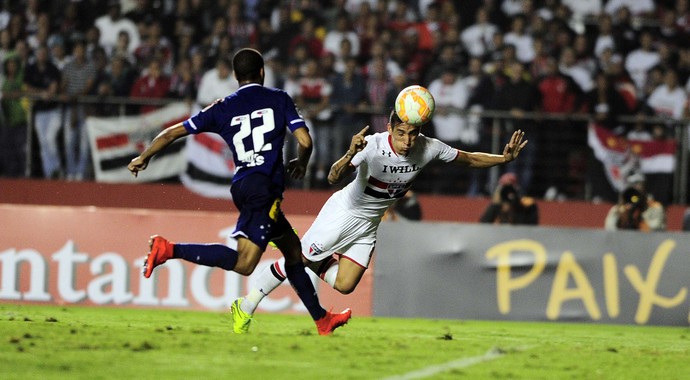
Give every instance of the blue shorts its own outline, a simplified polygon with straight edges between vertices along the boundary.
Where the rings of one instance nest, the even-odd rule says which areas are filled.
[[[240,213],[235,230],[231,236],[236,237],[240,236],[248,239],[265,250],[270,240],[281,236],[287,232],[292,233],[292,227],[285,217],[280,207],[282,196],[283,188],[273,183],[271,179],[264,175],[254,174],[232,183],[231,190],[233,201]]]

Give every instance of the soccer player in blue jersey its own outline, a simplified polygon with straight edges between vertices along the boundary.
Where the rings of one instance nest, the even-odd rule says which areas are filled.
[[[264,87],[264,63],[262,55],[257,50],[245,48],[238,51],[233,58],[234,73],[240,87],[237,91],[223,99],[219,99],[191,118],[167,128],[154,138],[150,146],[127,165],[133,176],[145,169],[153,156],[179,138],[192,134],[207,132],[219,134],[231,148],[236,169],[230,191],[240,215],[232,236],[237,239],[237,250],[221,244],[191,244],[173,243],[158,235],[153,235],[149,241],[150,251],[144,263],[144,277],[149,278],[154,268],[170,259],[182,259],[198,264],[230,270],[246,276],[253,272],[269,242],[273,241],[285,257],[286,275],[316,323],[319,334],[327,335],[346,323],[352,314],[349,308],[340,313],[331,313],[322,308],[302,262],[300,241],[280,208],[285,186],[285,173],[296,179],[303,179],[312,150],[312,141],[304,120],[299,114],[291,97],[285,91]],[[282,153],[287,128],[292,132],[298,143],[298,156],[285,166]],[[233,315],[241,313],[239,300],[231,305]],[[236,333],[247,332],[236,329]]]

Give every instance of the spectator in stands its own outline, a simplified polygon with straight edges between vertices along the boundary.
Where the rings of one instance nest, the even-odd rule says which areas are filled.
[[[620,193],[619,200],[609,211],[605,220],[605,230],[637,230],[646,232],[653,231],[666,231],[666,211],[662,205],[646,192],[644,175],[637,173],[627,177],[628,186]]]
[[[104,49],[99,46],[93,52],[92,58],[95,68],[94,82],[88,95],[102,96],[106,95],[103,90],[105,87],[109,86],[110,80],[110,74],[108,70],[110,62]],[[98,103],[94,104],[88,104],[88,114],[96,116],[104,116],[116,114],[116,111],[113,104],[105,103]]]
[[[656,9],[655,4],[653,0],[609,0],[604,7],[604,11],[610,14],[616,14],[616,12],[622,8],[626,8],[630,11],[632,15],[637,16],[651,16]]]
[[[539,143],[540,139],[539,128],[535,127],[534,121],[529,119],[524,119],[525,112],[534,112],[538,104],[538,92],[534,85],[524,79],[524,66],[519,62],[514,62],[510,67],[508,80],[501,87],[496,90],[494,102],[494,107],[499,110],[509,111],[513,119],[506,121],[513,125],[510,129],[520,129],[530,136],[530,149],[525,150],[520,163],[514,162],[509,163],[507,170],[516,173],[520,181],[520,188],[528,195],[532,184],[533,171],[536,155],[536,150],[539,149]]]
[[[33,50],[38,46],[42,44],[48,44],[48,40],[51,34],[51,28],[49,15],[46,13],[40,13],[37,17],[36,29],[35,33],[28,36],[27,41],[30,49]]]
[[[349,137],[357,133],[357,128],[362,125],[365,125],[364,116],[357,111],[365,99],[365,86],[366,82],[357,64],[357,57],[351,56],[345,60],[345,66],[342,73],[336,73],[331,80],[332,94],[330,99],[334,112],[333,117],[335,130],[334,132],[338,135],[336,144],[335,151],[340,152],[345,148]]]
[[[515,46],[517,59],[524,64],[531,62],[535,58],[535,53],[533,47],[533,40],[531,35],[526,31],[525,18],[523,15],[517,15],[512,19],[510,31],[505,34],[504,39],[505,43]]]
[[[475,23],[464,29],[461,33],[461,40],[464,47],[468,52],[470,56],[477,57],[484,57],[488,52],[488,46],[490,46],[494,34],[498,31],[498,27],[490,22],[488,11],[485,7],[482,7],[477,10]]]
[[[618,120],[619,116],[629,115],[633,112],[633,108],[623,95],[617,88],[612,77],[603,72],[597,72],[594,83],[595,87],[585,95],[586,110],[594,115],[595,121],[607,128],[620,134],[622,133],[621,124]]]
[[[177,99],[181,99],[190,102],[196,101],[197,95],[197,83],[194,77],[192,69],[191,60],[188,58],[180,59],[177,64],[176,69],[171,78],[169,97]]]
[[[226,13],[227,27],[226,33],[230,40],[230,45],[238,48],[250,46],[255,46],[256,40],[256,24],[251,20],[246,17],[245,6],[245,1],[231,1],[227,7]]]
[[[479,141],[479,125],[475,123],[468,123],[468,114],[465,114],[471,92],[467,84],[461,80],[456,66],[448,66],[443,71],[441,76],[435,79],[429,84],[428,89],[434,96],[436,108],[432,122],[434,136],[454,148],[469,151],[476,151]],[[469,187],[468,171],[461,167],[447,167],[443,166],[443,175],[438,176],[434,192],[445,194],[452,194],[465,193]]]
[[[108,69],[110,85],[110,95],[121,97],[126,97],[130,95],[132,86],[137,77],[137,75],[130,62],[125,57],[119,56],[112,56]]]
[[[567,120],[556,120],[548,119],[543,122],[541,136],[546,143],[541,145],[544,157],[549,157],[542,164],[541,169],[546,188],[551,188],[558,193],[570,196],[575,196],[577,192],[570,185],[572,178],[569,177],[570,170],[569,165],[570,158],[579,151],[575,146],[581,130],[585,130],[575,122]],[[568,76],[559,72],[557,61],[553,58],[549,58],[545,67],[546,72],[544,76],[537,81],[537,87],[540,93],[540,110],[548,114],[558,114],[563,115],[579,111],[577,107],[582,102],[582,93],[578,85]],[[567,152],[563,152],[562,146],[572,146]]]
[[[22,90],[24,86],[23,79],[24,74],[21,69],[18,57],[10,55],[5,60],[3,64],[3,78],[1,90],[2,94],[2,121],[0,125],[0,175],[11,177],[23,177],[26,161],[27,121],[27,114],[24,105],[25,100],[22,96]]]
[[[599,57],[605,49],[610,49],[612,52],[616,50],[617,45],[616,38],[613,33],[613,21],[611,15],[603,13],[598,18],[598,28],[596,36],[594,42],[594,54]]]
[[[77,102],[78,97],[89,94],[92,90],[95,82],[96,70],[95,64],[87,59],[85,41],[76,41],[73,46],[71,61],[65,65],[62,73],[61,94],[62,99],[66,102],[63,114],[66,167],[68,180],[83,180],[87,173],[88,165],[91,161],[88,136],[85,129],[86,107],[84,103]]]
[[[207,52],[205,67],[215,67],[219,59],[231,60],[234,53],[234,49],[231,37],[227,35],[224,35],[219,38],[217,45],[211,50]]]
[[[636,87],[639,95],[643,92],[647,78],[647,73],[649,70],[660,62],[660,56],[653,45],[653,37],[652,32],[648,30],[645,30],[641,32],[639,39],[640,43],[638,48],[632,51],[626,56],[625,63],[625,68],[630,75]]]
[[[319,64],[316,59],[308,59],[302,68],[302,75],[299,80],[295,102],[302,114],[314,138],[314,155],[313,160],[314,174],[312,184],[318,187],[326,186],[326,176],[331,164],[337,160],[335,156],[339,153],[338,148],[342,143],[340,139],[341,134],[337,133],[332,123],[332,111],[330,104],[333,91],[330,81],[321,74]]]
[[[103,47],[99,44],[100,36],[100,32],[97,27],[93,26],[88,27],[85,34],[83,39],[84,41],[85,48],[87,59],[93,59],[93,52],[98,49]]]
[[[375,57],[370,64],[366,85],[366,101],[371,115],[369,125],[372,126],[372,132],[383,132],[383,127],[387,122],[387,117],[381,114],[385,114],[386,106],[391,103],[386,103],[390,88],[394,85],[390,82],[392,77],[386,69],[386,62],[383,57]]]
[[[581,65],[577,62],[577,58],[575,50],[571,47],[565,47],[561,52],[559,63],[559,72],[572,78],[579,87],[581,92],[588,92],[592,90],[594,86],[592,78],[592,74],[585,66]]]
[[[684,115],[687,99],[687,95],[683,88],[679,86],[677,72],[672,68],[668,68],[664,74],[663,83],[657,86],[652,92],[647,100],[647,104],[653,109],[658,116],[666,116],[675,119],[681,119]]]
[[[140,41],[140,34],[135,22],[128,18],[122,17],[121,10],[121,5],[119,0],[108,0],[108,13],[95,19],[95,25],[100,32],[100,45],[106,49],[110,54],[117,44],[121,32],[125,32],[129,38],[128,51],[131,55],[139,47]]]
[[[34,62],[27,66],[24,73],[24,82],[27,92],[39,98],[33,102],[34,124],[39,143],[44,177],[49,178],[59,178],[64,175],[58,140],[58,135],[62,129],[61,110],[61,105],[55,101],[60,91],[61,74],[57,67],[50,61],[48,47],[44,45],[37,48]]]
[[[167,76],[171,74],[174,66],[173,61],[173,49],[172,44],[169,38],[163,35],[162,25],[159,21],[155,21],[146,27],[147,32],[146,36],[142,40],[141,44],[135,49],[134,54],[137,66],[143,70],[149,63],[153,59],[157,60],[163,73]]]
[[[2,29],[0,32],[0,62],[4,62],[6,57],[13,52],[13,42],[10,35],[9,31],[6,29]]]
[[[51,38],[48,45],[50,49],[50,55],[52,63],[61,71],[64,67],[71,59],[67,52],[64,41],[62,36],[56,35]]]
[[[130,49],[130,38],[129,34],[125,31],[121,31],[118,35],[116,44],[109,54],[110,57],[117,56],[124,57],[122,58],[126,59],[129,65],[136,65],[136,59],[134,53],[134,51]]]
[[[403,73],[403,70],[399,64],[391,58],[386,46],[385,42],[379,39],[374,41],[371,47],[370,55],[371,55],[370,59],[365,64],[364,71],[368,76],[375,72],[377,68],[373,65],[378,65],[379,61],[383,61],[383,67],[387,75],[392,78]]]
[[[216,63],[215,68],[211,69],[204,73],[200,81],[196,100],[199,106],[205,107],[213,103],[216,99],[223,98],[238,89],[237,82],[232,75],[231,62],[228,58],[220,58]]]
[[[306,44],[308,56],[311,58],[318,59],[322,56],[324,48],[323,47],[323,43],[317,32],[318,26],[316,20],[311,17],[306,17],[300,24],[300,31],[289,42],[288,56],[291,56],[298,45]]]
[[[345,59],[346,57],[341,56],[341,42],[345,40],[349,41],[351,49],[350,50],[350,54],[356,56],[360,55],[360,43],[359,36],[351,28],[351,22],[348,13],[342,12],[337,16],[335,29],[330,30],[326,33],[323,44],[324,51],[334,54],[336,58]]]
[[[675,5],[676,25],[680,32],[687,36],[690,31],[690,1],[686,0],[676,0]]]
[[[170,91],[170,77],[164,74],[162,69],[161,62],[156,59],[152,59],[149,63],[145,71],[133,84],[129,95],[134,98],[145,99],[162,99],[167,97]],[[148,104],[140,106],[139,113],[144,114],[153,111],[161,107],[159,104]]]
[[[493,194],[491,202],[480,217],[480,223],[522,225],[537,225],[539,222],[539,217],[538,206],[533,198],[521,195],[518,181],[515,174],[509,172],[502,175],[499,179],[498,184]]]
[[[566,6],[571,12],[572,17],[577,20],[581,21],[588,17],[594,17],[598,16],[601,12],[602,8],[602,0],[562,0],[562,4]]]
[[[444,71],[448,67],[460,67],[461,62],[458,50],[459,46],[455,44],[445,43],[439,47],[437,56],[435,57],[426,71],[422,84],[427,86],[436,79],[441,77]]]

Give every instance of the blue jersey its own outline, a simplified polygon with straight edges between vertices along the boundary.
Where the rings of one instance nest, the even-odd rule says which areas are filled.
[[[274,183],[284,187],[285,173],[283,158],[283,147],[287,128],[292,132],[301,127],[306,127],[304,120],[299,114],[293,100],[285,91],[264,87],[258,84],[252,83],[241,87],[234,93],[214,103],[184,122],[183,125],[190,134],[209,132],[219,134],[232,150],[235,167],[233,183],[251,174],[263,174],[272,179]]]

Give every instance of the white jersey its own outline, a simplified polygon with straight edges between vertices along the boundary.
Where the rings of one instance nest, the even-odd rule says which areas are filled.
[[[421,134],[417,137],[414,147],[406,156],[399,156],[394,152],[388,131],[366,136],[367,146],[354,156],[351,162],[357,169],[356,179],[332,196],[332,200],[340,204],[343,209],[347,210],[354,216],[374,220],[380,220],[389,206],[399,198],[403,197],[410,188],[413,181],[424,167],[433,160],[452,161],[457,157],[458,151],[439,140],[427,137]]]

